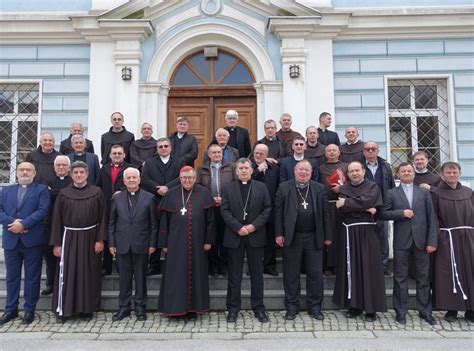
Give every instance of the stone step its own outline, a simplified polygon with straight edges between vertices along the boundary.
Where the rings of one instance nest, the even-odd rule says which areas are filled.
[[[276,277],[268,275],[264,275],[264,288],[268,290],[283,290],[283,276],[281,273]],[[119,290],[119,278],[117,274],[113,274],[102,278],[102,290]],[[210,290],[227,290],[227,278],[220,276],[218,277],[210,277],[209,282]],[[162,275],[156,275],[147,277],[147,288],[150,290],[160,290]],[[324,287],[328,290],[333,290],[335,283],[335,276],[324,277]],[[242,281],[242,289],[246,290],[250,290],[250,277],[244,274]],[[393,276],[385,276],[385,285],[386,289],[393,289]],[[6,281],[5,274],[0,274],[0,291],[6,290]],[[301,275],[301,288],[306,290],[306,275]],[[413,279],[409,279],[409,288],[415,288],[416,284]],[[44,287],[46,278],[44,273],[42,277],[41,287]]]
[[[265,290],[264,301],[265,305],[268,310],[285,310],[283,290]],[[210,306],[211,310],[226,310],[226,290],[210,290]],[[102,290],[102,310],[111,311],[118,309],[118,291]],[[158,303],[159,290],[148,290],[148,301],[147,305],[149,310],[155,310]],[[324,290],[323,309],[338,309],[338,306],[332,303],[333,290]],[[37,305],[37,310],[51,310],[51,296],[45,297],[41,296]],[[250,300],[250,290],[242,290],[242,309],[251,309]],[[409,308],[412,309],[416,308],[415,289],[409,289]],[[387,308],[392,308],[392,289],[386,289]],[[5,307],[6,292],[0,290],[0,308]],[[302,289],[300,305],[303,310],[305,306],[306,291]],[[23,305],[23,300],[21,296],[20,301],[20,309]]]

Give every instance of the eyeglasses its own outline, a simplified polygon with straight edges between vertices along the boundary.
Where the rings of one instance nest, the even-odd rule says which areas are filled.
[[[297,146],[303,146],[306,144],[302,143],[295,143],[292,145]]]
[[[169,148],[169,145],[159,145],[158,148],[161,149],[165,148]]]
[[[364,148],[364,151],[373,152],[377,151],[377,148]]]
[[[180,177],[180,179],[186,181],[190,181],[194,179],[196,177],[192,176],[184,176]]]

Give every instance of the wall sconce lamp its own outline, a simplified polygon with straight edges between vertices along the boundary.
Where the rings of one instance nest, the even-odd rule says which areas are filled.
[[[124,66],[121,71],[122,75],[122,79],[125,81],[131,80],[132,78],[132,71],[131,67],[130,67]]]
[[[300,67],[298,65],[294,64],[289,66],[289,74],[290,78],[298,78],[300,75]]]

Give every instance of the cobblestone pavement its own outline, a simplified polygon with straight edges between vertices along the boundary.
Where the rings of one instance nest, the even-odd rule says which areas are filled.
[[[473,338],[474,324],[470,323],[460,316],[459,320],[453,324],[443,321],[443,312],[434,312],[433,314],[438,323],[434,327],[419,319],[416,311],[410,311],[407,316],[407,324],[403,326],[394,321],[394,311],[379,314],[376,322],[365,322],[363,318],[351,319],[344,318],[343,311],[325,310],[325,321],[318,321],[311,318],[305,311],[301,311],[294,321],[284,321],[284,311],[269,311],[270,323],[261,324],[254,317],[252,311],[241,311],[236,324],[226,323],[226,312],[213,312],[200,316],[194,321],[174,320],[161,316],[157,313],[148,313],[148,320],[143,322],[137,321],[133,315],[119,322],[112,322],[112,312],[98,312],[90,322],[83,321],[79,318],[67,321],[63,324],[58,324],[53,313],[48,311],[37,311],[34,322],[27,326],[21,325],[21,318],[0,327],[0,333],[49,333],[52,339],[59,338],[76,333],[83,333],[85,338],[101,340],[134,339],[133,334],[138,334],[141,338],[162,339],[184,339],[199,338],[199,334],[204,338],[222,338],[231,339],[256,338],[283,333],[294,333],[292,337],[318,338],[329,332],[338,332],[360,338],[372,337],[389,332],[404,335],[399,332],[416,332],[421,337],[437,337],[448,338],[452,337]]]

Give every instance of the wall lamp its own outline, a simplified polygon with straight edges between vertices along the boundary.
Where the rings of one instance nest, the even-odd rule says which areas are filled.
[[[300,67],[298,65],[294,64],[289,66],[289,74],[290,78],[298,78],[300,75]]]
[[[124,66],[121,71],[122,75],[122,79],[125,81],[131,80],[132,78],[132,71],[131,67],[130,67]]]

